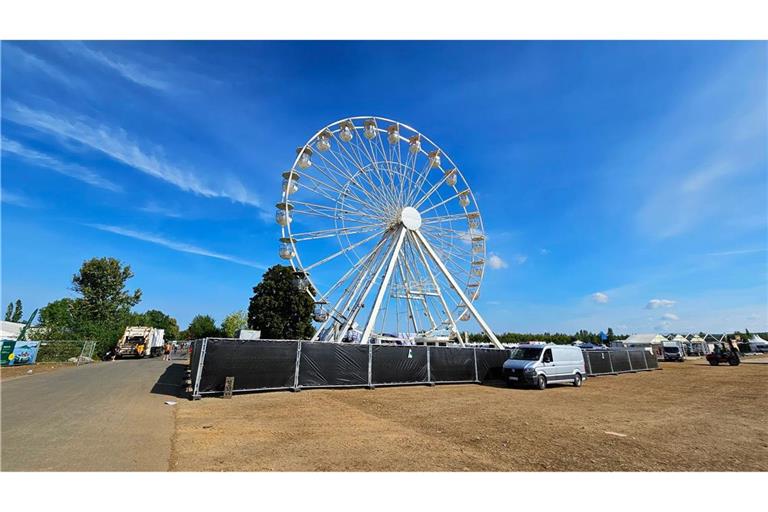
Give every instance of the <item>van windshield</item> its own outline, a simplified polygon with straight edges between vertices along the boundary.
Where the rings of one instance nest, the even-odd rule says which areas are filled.
[[[528,348],[517,348],[512,352],[511,359],[520,360],[530,360],[528,361],[538,360],[542,352],[542,348]]]
[[[669,353],[677,353],[679,352],[679,348],[677,347],[664,347],[664,352]]]

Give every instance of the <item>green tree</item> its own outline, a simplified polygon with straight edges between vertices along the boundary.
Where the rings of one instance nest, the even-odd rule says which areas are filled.
[[[49,303],[40,310],[38,335],[41,339],[50,340],[73,340],[80,339],[81,334],[78,330],[78,324],[75,317],[76,311],[76,301],[70,298],[64,298]]]
[[[208,315],[197,315],[191,321],[187,329],[187,339],[199,339],[209,337],[217,337],[221,335],[220,331],[217,327],[214,319]]]
[[[79,306],[83,317],[91,321],[102,322],[114,322],[130,312],[131,307],[141,301],[141,289],[131,292],[126,289],[126,281],[134,276],[129,265],[124,265],[117,259],[109,257],[104,258],[95,258],[85,261],[82,265],[78,273],[73,276],[72,282],[74,291],[82,296]]]
[[[17,322],[17,323],[22,321],[23,312],[22,305],[22,301],[18,298],[15,303],[15,308],[12,316],[11,319],[12,322]]]
[[[10,301],[7,307],[4,320],[10,322],[12,318],[13,314],[13,309],[14,309],[12,301],[11,303]]]
[[[149,310],[143,313],[133,313],[131,316],[131,323],[135,325],[147,326],[165,330],[165,339],[171,340],[175,340],[179,339],[179,327],[176,319],[158,310]]]
[[[297,290],[293,272],[290,267],[279,265],[274,265],[263,275],[261,283],[253,288],[254,294],[250,300],[248,312],[248,324],[251,329],[261,330],[261,339],[309,339],[314,332],[311,319],[314,305],[312,298],[308,294]]]
[[[613,330],[609,327],[606,334],[607,336],[607,342],[609,343],[615,340],[616,338]]]
[[[244,311],[240,310],[227,315],[222,322],[221,329],[226,337],[233,338],[237,335],[237,330],[244,329],[247,327],[248,317]]]

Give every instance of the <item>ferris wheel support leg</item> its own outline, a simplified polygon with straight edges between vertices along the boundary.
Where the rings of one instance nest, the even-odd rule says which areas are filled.
[[[459,342],[461,346],[464,346],[464,341],[453,317],[450,312],[450,309],[442,293],[432,270],[428,263],[421,246],[414,235],[409,235],[413,237],[413,244],[416,248],[420,258],[435,288],[442,306],[448,318],[452,330],[452,334]]]
[[[489,326],[481,316],[477,310],[461,289],[453,277],[422,234],[419,230],[415,230],[415,235],[424,247],[429,255],[433,260],[444,275],[454,290],[459,296],[466,307],[474,317],[494,345],[500,349],[504,348]]]
[[[361,343],[368,343],[369,337],[374,326],[382,301],[387,289],[402,247],[406,232],[406,228],[401,227],[389,262],[373,306],[365,328],[361,337]]]

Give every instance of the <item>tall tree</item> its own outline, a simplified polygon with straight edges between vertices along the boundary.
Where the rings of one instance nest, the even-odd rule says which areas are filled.
[[[13,311],[14,307],[12,302],[9,302],[8,306],[7,307],[4,320],[10,322],[12,318],[13,314]]]
[[[70,298],[64,298],[49,303],[40,310],[39,323],[39,334],[42,339],[51,340],[69,340],[80,339],[81,334],[78,330],[79,324],[76,319],[76,301]]]
[[[93,258],[84,262],[78,273],[73,276],[72,282],[74,291],[82,295],[82,313],[92,320],[110,320],[129,310],[141,300],[141,290],[137,289],[132,292],[126,289],[126,281],[134,276],[129,265],[123,265],[117,258],[106,257],[102,258]]]
[[[609,327],[606,334],[608,343],[609,343],[615,340],[616,338],[613,330]]]
[[[261,283],[253,288],[254,294],[250,300],[248,312],[248,324],[251,329],[261,330],[261,339],[307,339],[313,335],[312,316],[314,303],[309,294],[297,290],[293,272],[290,267],[279,265],[274,265],[263,275]]]
[[[171,340],[175,340],[179,339],[179,327],[176,319],[158,310],[153,309],[142,313],[135,313],[131,315],[131,322],[132,324],[164,329],[165,333],[165,339]]]
[[[23,314],[22,301],[18,298],[15,303],[15,307],[11,320],[13,322],[17,322],[17,323],[22,321]]]
[[[248,319],[247,314],[243,311],[236,311],[226,316],[222,322],[221,329],[226,337],[233,338],[236,336],[238,330],[245,329],[247,326]]]
[[[214,319],[208,315],[197,315],[191,321],[187,329],[187,339],[199,339],[209,337],[217,337],[221,335],[220,331],[217,327]]]

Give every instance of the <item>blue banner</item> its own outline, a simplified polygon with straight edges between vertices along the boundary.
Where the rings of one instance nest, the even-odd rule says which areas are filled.
[[[0,350],[0,366],[13,366],[31,364],[35,363],[40,343],[37,341],[31,341],[23,340],[19,341],[11,340],[2,340]]]

